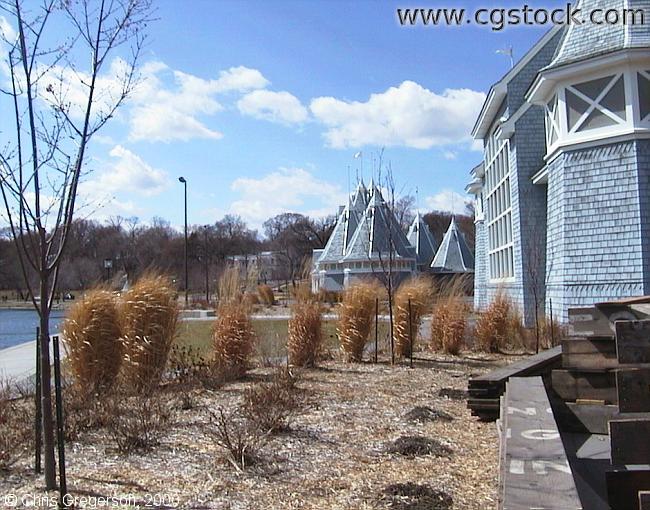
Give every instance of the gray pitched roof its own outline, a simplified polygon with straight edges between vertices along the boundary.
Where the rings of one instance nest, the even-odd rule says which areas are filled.
[[[453,216],[452,217],[450,225],[431,264],[432,271],[438,273],[457,273],[474,272],[474,257],[468,247],[463,235],[458,229],[457,225]]]
[[[394,251],[398,257],[409,258],[415,258],[415,252],[398,223],[394,215],[382,197],[381,190],[377,187],[373,187],[370,192],[371,194],[368,205],[361,219],[344,258],[346,260],[357,260],[378,259],[380,253],[384,255],[389,252],[391,237]]]
[[[408,241],[415,249],[417,260],[417,264],[421,266],[429,266],[433,259],[438,247],[428,226],[422,219],[418,211],[409,229],[407,236]]]
[[[650,30],[647,25],[650,18],[650,0],[578,0],[575,7],[582,10],[581,16],[587,20],[581,25],[573,24],[567,27],[553,59],[547,68],[548,69],[580,61],[624,49],[650,47]],[[643,9],[645,16],[645,24],[618,23],[614,25],[606,24],[599,25],[588,22],[587,15],[595,9],[603,9],[600,14],[609,9],[615,9],[620,13],[625,9]]]

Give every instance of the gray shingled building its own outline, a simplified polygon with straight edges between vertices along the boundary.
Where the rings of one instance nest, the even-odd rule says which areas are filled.
[[[392,244],[394,260],[392,272],[395,285],[418,272],[434,272],[430,265],[436,256],[437,244],[428,227],[418,212],[406,235],[401,229],[399,223],[383,197],[380,188],[371,183],[368,190],[361,181],[345,206],[341,206],[335,227],[324,249],[313,251],[312,290],[341,291],[356,280],[366,278],[385,278],[388,265],[389,252]],[[455,253],[463,252],[461,258],[466,261],[471,255],[453,220],[450,229],[456,232],[456,236],[445,244],[444,256],[440,257],[450,267],[461,268],[456,262],[449,262]],[[474,270],[467,265],[457,272],[470,272]],[[464,247],[457,246],[459,239]]]
[[[577,5],[585,15],[596,9],[643,9],[645,25],[587,23],[553,28],[500,80],[492,86],[472,133],[484,143],[484,162],[472,170],[472,180],[466,189],[476,197],[476,240],[475,307],[484,308],[500,288],[508,292],[521,307],[529,325],[534,315],[536,296],[541,310],[549,313],[552,301],[553,315],[566,322],[568,308],[622,297],[650,294],[650,82],[650,0],[579,0]]]

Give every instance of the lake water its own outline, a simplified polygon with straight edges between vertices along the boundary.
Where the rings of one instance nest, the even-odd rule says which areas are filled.
[[[36,328],[39,324],[39,318],[37,312],[30,309],[20,310],[0,309],[0,350],[9,347],[28,341],[34,340],[35,336]],[[62,319],[64,312],[61,310],[52,310],[50,320],[50,333],[55,334],[58,330],[58,326]]]

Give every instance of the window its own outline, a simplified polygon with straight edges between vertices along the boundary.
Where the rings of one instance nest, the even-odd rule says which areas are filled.
[[[640,120],[642,121],[646,121],[650,120],[650,70],[648,71],[641,71],[637,74]]]
[[[490,279],[499,279],[510,278],[514,276],[511,211],[511,200],[509,174],[509,140],[501,141],[492,133],[486,145],[485,164],[485,200],[488,235],[488,244]]]
[[[567,87],[565,92],[567,127],[569,133],[573,133],[622,124],[626,123],[626,103],[624,79],[623,74],[617,74],[584,82]]]

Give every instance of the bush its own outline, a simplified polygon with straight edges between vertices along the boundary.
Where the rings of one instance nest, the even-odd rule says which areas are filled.
[[[337,329],[343,354],[348,362],[358,362],[362,360],[363,351],[374,322],[375,301],[380,293],[378,286],[375,282],[358,282],[344,291],[342,301],[339,307],[339,320]]]
[[[67,355],[67,362],[76,384],[93,392],[98,392],[108,389],[118,375],[122,359],[122,349],[120,320],[116,298],[112,292],[100,288],[89,291],[67,311],[62,328],[62,335],[66,339]]]
[[[265,305],[270,306],[275,304],[275,298],[274,293],[272,289],[269,285],[264,284],[258,286],[258,294],[261,302]]]
[[[248,466],[254,462],[256,449],[261,442],[263,438],[257,429],[251,428],[249,423],[244,420],[238,419],[235,412],[225,413],[220,407],[216,413],[211,413],[211,417],[210,424],[205,429],[214,444],[226,452],[228,462],[239,471],[243,471]]]
[[[175,291],[169,278],[151,273],[143,276],[125,293],[120,311],[125,353],[122,373],[128,383],[140,389],[145,389],[159,382],[166,365],[170,349],[175,337],[179,312]]]
[[[34,431],[34,410],[27,400],[19,401],[13,400],[12,389],[9,381],[1,380],[0,385],[0,471],[7,470],[24,455],[33,449]]]
[[[322,342],[321,307],[309,290],[307,286],[303,284],[296,293],[297,301],[292,307],[292,315],[288,323],[288,339],[287,348],[289,360],[293,365],[303,367],[315,367],[317,357],[321,348]]]
[[[412,336],[413,346],[420,328],[421,319],[425,312],[430,307],[433,291],[432,282],[428,279],[424,277],[416,277],[405,281],[402,283],[395,294],[395,309],[394,338],[395,354],[399,357],[411,355],[411,334]],[[411,317],[409,322],[409,299],[410,301],[410,313]],[[409,323],[411,326],[411,331],[409,331]]]
[[[154,393],[125,394],[125,391],[114,391],[104,400],[103,404],[108,421],[106,425],[106,429],[109,436],[114,442],[117,449],[120,453],[129,453],[135,451],[145,450],[158,445],[163,434],[166,429],[170,419],[169,412],[159,396]]]
[[[326,289],[320,289],[318,293],[318,297],[320,302],[331,304],[331,305],[339,303],[342,301],[342,294],[341,292],[325,290]]]
[[[506,294],[500,291],[484,312],[480,314],[477,320],[475,332],[475,344],[477,349],[487,352],[499,352],[507,346],[517,345],[521,346],[523,334],[520,315]]]
[[[301,396],[297,386],[296,377],[285,368],[279,368],[271,383],[262,383],[247,389],[245,393],[244,402],[242,406],[242,413],[252,426],[258,429],[263,435],[288,429],[292,419],[299,408],[301,403]]]

